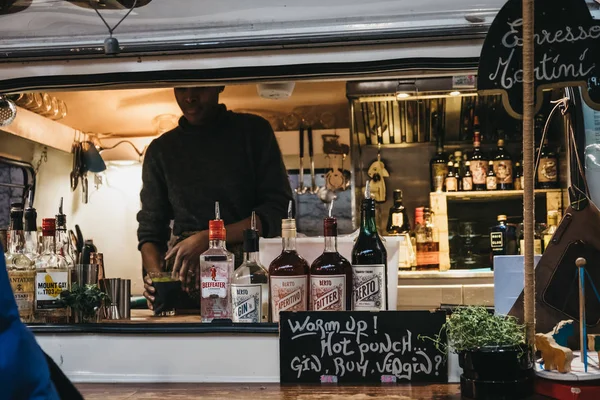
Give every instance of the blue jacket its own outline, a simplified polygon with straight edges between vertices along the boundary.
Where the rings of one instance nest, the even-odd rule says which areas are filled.
[[[45,357],[34,336],[20,320],[18,310],[8,278],[3,250],[0,245],[0,400],[60,400],[57,392],[50,378],[50,373]]]

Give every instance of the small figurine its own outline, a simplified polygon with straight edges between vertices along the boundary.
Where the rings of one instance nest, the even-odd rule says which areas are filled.
[[[389,178],[389,173],[386,168],[383,162],[378,158],[378,160],[372,163],[368,170],[368,175],[371,179],[371,190],[372,196],[377,203],[385,202],[386,198],[386,188],[384,178]]]
[[[559,346],[568,347],[567,343],[569,338],[574,334],[574,329],[573,320],[563,320],[558,323],[549,334],[551,334],[554,339]]]
[[[589,334],[587,335],[588,341],[588,350],[590,351],[594,351],[598,352],[598,357],[600,361],[600,334]],[[595,339],[599,339],[596,343]]]
[[[544,365],[544,370],[549,371],[556,370],[561,373],[567,373],[571,371],[571,364],[573,360],[573,354],[572,350],[566,347],[558,345],[551,334],[536,333],[535,338],[535,344],[537,349],[541,352]]]

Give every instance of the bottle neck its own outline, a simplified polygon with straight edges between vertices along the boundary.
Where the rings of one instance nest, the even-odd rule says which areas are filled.
[[[38,236],[37,231],[25,231],[24,233],[25,245],[25,252],[29,254],[37,254],[38,252]]]
[[[209,247],[212,248],[222,249],[226,249],[226,241],[221,239],[218,239],[212,238],[210,239],[209,240]]]
[[[19,253],[23,251],[25,242],[24,236],[24,232],[21,230],[10,230],[9,233],[8,252],[12,254]]]
[[[369,236],[373,236],[377,234],[377,230],[375,214],[375,205],[373,200],[364,200],[364,201],[361,213],[361,232]]]
[[[43,254],[53,254],[56,252],[55,243],[55,239],[54,235],[50,235],[52,236],[43,236],[42,241],[42,250]]]
[[[244,258],[244,262],[254,263],[258,264],[259,262],[259,252],[257,251],[255,252],[244,252],[243,256]]]
[[[285,237],[282,239],[283,247],[283,251],[296,251],[296,237],[294,236],[292,237]]]
[[[337,236],[325,236],[324,244],[325,244],[324,248],[324,252],[329,253],[337,253]]]
[[[394,200],[394,207],[397,208],[401,208],[403,206],[403,202],[402,199],[397,199],[399,200]]]

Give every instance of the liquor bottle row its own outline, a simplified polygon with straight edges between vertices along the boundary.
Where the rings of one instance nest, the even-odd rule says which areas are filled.
[[[376,227],[375,212],[375,201],[371,198],[367,184],[366,196],[362,204],[361,226],[359,235],[353,248],[351,262],[340,255],[337,249],[337,220],[330,216],[324,219],[324,252],[311,265],[296,251],[296,224],[290,208],[288,218],[282,221],[282,240],[283,248],[281,254],[272,261],[267,269],[260,264],[258,252],[258,233],[253,222],[252,228],[244,232],[244,262],[234,271],[234,256],[225,248],[225,230],[223,222],[218,216],[209,223],[210,248],[200,258],[201,317],[203,322],[210,322],[216,319],[230,319],[236,322],[252,323],[272,321],[278,323],[280,311],[344,311],[348,310],[375,311],[388,309],[386,268],[387,262],[387,253]]]
[[[524,255],[524,231],[522,222],[518,227],[514,224],[507,223],[507,215],[498,215],[497,219],[498,224],[490,228],[490,260],[493,267],[493,257],[501,255]],[[559,214],[557,210],[550,210],[547,214],[547,225],[537,224],[542,226],[544,230],[536,229],[534,232],[534,255],[541,255],[545,251],[557,229],[558,224]]]
[[[440,134],[438,139],[436,153],[430,162],[431,184],[431,190],[437,192],[501,190],[523,190],[523,179],[522,162],[518,162],[507,150],[503,139],[497,140],[497,148],[493,154],[486,154],[481,148],[481,134],[476,121],[473,136],[473,149],[468,155],[456,150],[453,155],[445,154]],[[546,139],[542,145],[538,154],[539,158],[539,163],[535,177],[537,189],[547,189],[558,188],[558,159],[556,153],[551,150]]]

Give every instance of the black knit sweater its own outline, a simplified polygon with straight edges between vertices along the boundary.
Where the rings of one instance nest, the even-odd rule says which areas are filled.
[[[255,115],[234,113],[221,106],[218,116],[209,123],[202,126],[191,126],[183,116],[177,128],[164,134],[152,141],[146,152],[142,171],[141,210],[136,217],[139,223],[138,234],[139,246],[147,242],[153,242],[165,248],[170,236],[169,221],[174,220],[173,234],[177,236],[185,232],[204,230],[208,228],[208,221],[214,218],[215,200],[220,202],[221,217],[226,225],[248,218],[254,209],[261,221],[265,238],[280,235],[281,219],[286,218],[288,202],[292,199],[292,193],[280,150],[272,129],[267,121]]]

